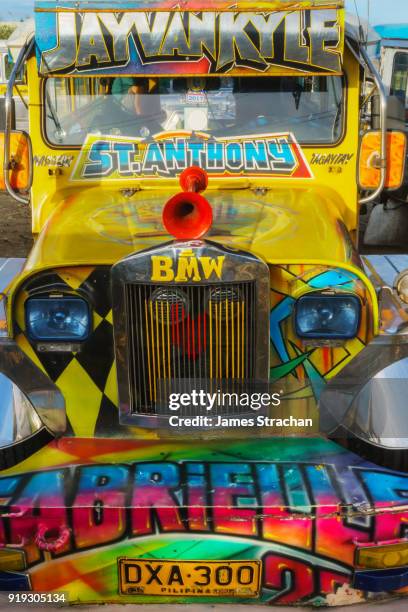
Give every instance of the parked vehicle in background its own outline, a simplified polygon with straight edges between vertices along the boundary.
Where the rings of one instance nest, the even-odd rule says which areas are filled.
[[[26,41],[29,33],[33,31],[33,20],[28,20],[16,26],[7,40],[0,40],[0,98],[5,96],[7,84],[13,68],[15,60]],[[28,90],[26,77],[25,66],[17,76],[13,90],[15,112],[16,126],[19,130],[28,131]]]
[[[397,96],[403,102],[406,109],[406,118],[408,123],[408,23],[403,24],[381,25],[376,26],[375,29],[381,38],[377,46],[377,54],[380,60],[382,79],[389,95]]]

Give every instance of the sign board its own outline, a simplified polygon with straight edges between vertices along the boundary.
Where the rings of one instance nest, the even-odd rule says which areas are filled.
[[[341,2],[323,2],[316,0],[305,2],[258,2],[254,11],[252,2],[237,3],[232,11],[227,2],[219,0],[194,0],[188,4],[188,11],[175,7],[174,2],[116,2],[36,2],[36,41],[39,70],[42,75],[134,75],[157,76],[222,75],[249,76],[266,74],[287,75],[307,75],[341,74],[344,43],[344,10]]]

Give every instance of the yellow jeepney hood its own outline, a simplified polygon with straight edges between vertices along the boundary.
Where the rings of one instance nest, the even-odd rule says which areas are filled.
[[[352,260],[352,247],[342,222],[342,201],[334,191],[318,186],[314,182],[308,187],[287,187],[258,192],[247,189],[208,190],[205,195],[213,207],[214,215],[213,227],[207,237],[214,241],[252,252],[269,262],[331,263],[346,264]],[[64,266],[112,264],[133,252],[162,243],[171,239],[163,228],[161,217],[163,205],[173,193],[163,189],[138,191],[130,197],[119,191],[109,191],[98,188],[89,188],[84,190],[67,192],[46,223],[26,264],[25,276],[44,268]]]

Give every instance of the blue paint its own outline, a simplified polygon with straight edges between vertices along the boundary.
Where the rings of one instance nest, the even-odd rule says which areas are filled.
[[[362,571],[355,573],[352,587],[367,592],[391,592],[408,586],[408,567],[394,569]]]
[[[283,363],[288,362],[290,358],[286,348],[285,343],[280,325],[287,318],[292,314],[293,306],[295,302],[294,298],[287,297],[270,312],[270,334],[273,345],[280,359]]]
[[[31,588],[28,576],[27,575],[13,572],[2,571],[0,574],[0,591],[6,591],[10,592],[17,591],[31,591]]]
[[[352,288],[352,283],[358,278],[353,274],[349,272],[344,272],[340,270],[328,270],[308,281],[309,286],[316,289],[332,288],[333,287],[342,286],[342,288]]]

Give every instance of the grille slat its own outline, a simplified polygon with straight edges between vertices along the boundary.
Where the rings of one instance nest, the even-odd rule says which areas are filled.
[[[255,377],[256,281],[238,283],[225,283],[217,285],[157,285],[125,284],[125,294],[130,410],[131,414],[156,414],[157,380],[164,381],[170,394],[170,379],[211,379],[215,381],[228,379],[251,380]]]

